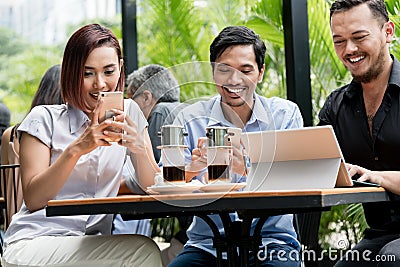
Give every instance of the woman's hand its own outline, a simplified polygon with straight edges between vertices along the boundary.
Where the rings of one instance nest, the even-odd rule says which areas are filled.
[[[122,111],[116,110],[112,111],[117,115],[113,117],[113,120],[106,120],[101,124],[107,125],[103,133],[106,137],[106,140],[111,140],[118,141],[119,145],[126,147],[134,154],[146,154],[146,141],[143,133],[139,133],[138,126],[130,117],[125,115]],[[121,130],[121,132],[117,131],[113,131],[107,127],[117,128]]]
[[[146,154],[146,148],[147,144],[144,133],[139,133],[138,127],[136,123],[128,116],[126,116],[125,118],[124,131],[124,135],[123,133],[122,138],[118,143],[121,145],[126,147],[134,154]]]
[[[85,130],[82,135],[72,142],[53,163],[49,166],[51,155],[50,148],[36,138],[24,132],[21,137],[20,156],[21,162],[22,184],[25,204],[29,210],[34,211],[42,208],[46,206],[48,201],[56,196],[64,185],[75,166],[81,156],[90,152],[100,146],[111,146],[108,142],[103,139],[107,137],[102,133],[109,126],[105,123],[98,124],[99,109],[101,104],[100,102],[93,112],[91,123]],[[31,151],[35,151],[34,155]]]
[[[124,130],[124,133],[119,135],[121,140],[117,143],[120,145],[128,148],[130,152],[130,158],[132,163],[135,170],[135,174],[138,183],[143,190],[146,190],[147,187],[153,185],[154,181],[155,173],[160,172],[160,170],[154,158],[150,138],[147,131],[147,126],[140,133],[137,125],[129,116],[125,116],[125,123],[118,122],[113,122],[111,126],[116,126]],[[111,135],[116,136],[115,133],[106,133]],[[116,117],[122,116],[121,114]]]
[[[86,154],[92,151],[99,146],[110,146],[111,144],[106,141],[107,135],[103,134],[108,126],[109,128],[109,121],[100,123],[100,125],[98,121],[99,117],[99,112],[103,103],[103,100],[100,100],[98,104],[94,110],[91,122],[89,126],[85,130],[81,136],[77,138],[74,142],[71,143],[69,147],[75,151],[80,155]]]

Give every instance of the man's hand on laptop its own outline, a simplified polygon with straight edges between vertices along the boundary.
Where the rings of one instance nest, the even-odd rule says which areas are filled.
[[[346,168],[348,171],[350,177],[354,180],[360,182],[369,182],[374,184],[381,185],[384,178],[380,175],[379,176],[379,172],[372,171],[357,165],[346,163]]]

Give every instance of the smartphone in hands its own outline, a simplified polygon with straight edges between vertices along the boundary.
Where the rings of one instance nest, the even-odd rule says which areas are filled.
[[[99,113],[99,123],[103,122],[105,120],[113,120],[114,116],[118,115],[113,112],[112,109],[117,109],[123,111],[124,107],[123,92],[119,91],[114,91],[112,92],[100,92],[99,94],[99,98],[104,100],[102,104],[102,106]],[[114,132],[121,133],[122,129],[115,127],[109,127],[106,129]],[[114,140],[106,139],[106,141],[111,142],[117,142],[120,140]]]
[[[123,92],[119,91],[116,91],[112,92],[100,92],[99,95],[100,99],[104,100],[102,107],[99,114],[99,122],[102,122],[107,119],[112,119],[116,114],[111,110],[114,109],[123,110],[123,104],[124,106],[123,97]]]

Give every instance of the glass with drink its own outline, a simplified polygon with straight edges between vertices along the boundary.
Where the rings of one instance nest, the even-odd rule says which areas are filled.
[[[161,132],[159,133],[161,137],[161,146],[157,147],[161,149],[161,154],[163,165],[162,169],[164,181],[171,184],[185,184],[185,161],[184,150],[187,146],[184,145],[184,138],[187,134],[184,130],[183,126],[175,125],[165,125],[161,127]]]
[[[166,183],[181,184],[185,183],[185,165],[184,146],[166,146],[162,148],[161,155],[163,163],[163,168],[162,166],[164,180]]]
[[[208,139],[207,148],[207,155],[208,177],[208,181],[209,183],[217,181],[222,182],[231,182],[231,159],[232,147],[228,144],[230,134],[228,131],[229,127],[224,127],[216,126],[212,127],[206,128],[206,135]]]
[[[231,146],[217,146],[213,147],[207,147],[207,154],[208,176],[208,182],[211,183],[216,181],[223,182],[227,182],[227,183],[231,182]]]

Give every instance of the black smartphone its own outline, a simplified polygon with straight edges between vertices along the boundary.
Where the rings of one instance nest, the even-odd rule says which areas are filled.
[[[357,172],[356,174],[351,177],[352,181],[354,186],[359,187],[380,187],[380,185],[375,183],[363,181],[357,181],[357,179],[361,177]]]

